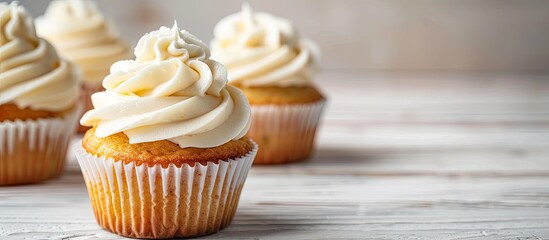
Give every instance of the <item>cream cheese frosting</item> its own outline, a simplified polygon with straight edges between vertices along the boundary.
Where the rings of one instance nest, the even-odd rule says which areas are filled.
[[[300,38],[295,28],[289,21],[264,13],[254,13],[247,4],[243,4],[241,12],[223,18],[216,26],[214,30],[215,39],[211,41],[212,58],[219,61],[227,67],[229,81],[233,84],[252,87],[257,86],[265,87],[270,86],[284,87],[293,86],[307,86],[312,84],[311,80],[319,57],[319,51],[315,44],[309,40]]]
[[[89,0],[55,0],[50,3],[44,15],[36,19],[37,30],[38,34],[52,43],[63,57],[65,57],[79,65],[83,72],[84,80],[84,84],[91,88],[97,88],[101,86],[101,82],[106,75],[108,75],[110,66],[116,61],[124,59],[129,59],[131,54],[128,44],[120,39],[110,21],[108,21],[99,10],[94,2]]]
[[[0,104],[12,103],[21,108],[59,112],[66,110],[74,106],[79,96],[80,80],[80,73],[71,63],[59,58],[54,48],[45,40],[37,36],[31,17],[23,7],[12,1],[12,4],[0,3]]]
[[[171,29],[164,27],[143,36],[139,41],[134,52],[136,59],[116,62],[111,68],[111,73],[103,80],[103,86],[107,91],[92,94],[92,102],[95,109],[88,112],[80,119],[83,126],[96,126],[95,136],[105,137],[121,132],[127,135],[131,144],[164,140],[168,140],[177,144],[182,148],[189,147],[208,148],[222,145],[229,141],[243,137],[249,129],[251,115],[249,103],[241,91],[234,87],[227,85],[227,74],[224,65],[210,59],[210,52],[207,46],[188,32],[180,30],[176,23]]]

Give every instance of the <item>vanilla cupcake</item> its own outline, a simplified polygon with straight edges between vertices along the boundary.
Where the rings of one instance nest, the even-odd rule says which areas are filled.
[[[74,132],[66,129],[75,129],[80,112],[77,101],[79,95],[80,77],[78,70],[68,62],[59,58],[54,48],[45,40],[37,37],[32,19],[23,7],[14,2],[10,4],[0,3],[0,159],[0,185],[11,185],[33,183],[56,177],[61,173],[65,162],[66,153],[70,138]]]
[[[240,194],[248,172],[257,151],[257,145],[245,136],[249,128],[251,115],[249,103],[240,90],[227,84],[226,67],[210,59],[209,48],[194,36],[174,25],[172,29],[163,27],[142,37],[135,48],[135,60],[118,61],[111,68],[111,73],[102,81],[106,90],[92,95],[94,109],[83,115],[81,125],[92,127],[85,135],[81,143],[75,146],[75,151],[85,179],[96,219],[101,226],[110,231],[126,237],[153,238],[195,237],[214,233],[224,228],[231,222],[236,210]]]
[[[252,107],[252,125],[248,135],[258,143],[261,148],[254,163],[259,164],[274,164],[299,161],[308,158],[312,152],[316,130],[325,103],[325,99],[315,86],[312,80],[319,57],[319,52],[315,44],[308,40],[300,38],[292,24],[286,20],[264,13],[254,13],[247,4],[244,4],[241,12],[224,18],[216,26],[214,32],[215,37],[211,44],[212,52],[212,57],[226,66],[230,83],[240,88],[248,98]]]
[[[94,2],[90,0],[54,0],[49,5],[44,16],[36,18],[37,31],[39,36],[43,37],[52,43],[62,56],[76,63],[81,69],[83,73],[83,80],[81,101],[84,105],[85,111],[92,109],[90,98],[92,93],[103,90],[101,84],[104,77],[108,75],[110,66],[115,62],[124,59],[129,59],[131,55],[130,49],[128,44],[120,39],[116,30],[112,23],[99,10]],[[78,131],[83,132],[88,128],[80,126]]]

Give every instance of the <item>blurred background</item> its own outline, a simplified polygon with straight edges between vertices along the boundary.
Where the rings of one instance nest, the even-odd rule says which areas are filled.
[[[322,69],[329,70],[367,69],[378,70],[428,70],[475,71],[536,72],[549,70],[549,1],[539,0],[514,1],[510,0],[372,0],[294,0],[262,1],[249,0],[254,11],[265,11],[291,20],[298,28],[302,36],[315,40],[323,50]],[[242,0],[209,1],[135,0],[112,1],[98,0],[99,7],[114,20],[124,38],[134,43],[145,33],[157,29],[161,26],[171,26],[176,18],[180,26],[207,42],[213,38],[213,27],[223,17],[239,11]],[[21,0],[21,4],[27,7],[34,16],[42,15],[49,1]]]

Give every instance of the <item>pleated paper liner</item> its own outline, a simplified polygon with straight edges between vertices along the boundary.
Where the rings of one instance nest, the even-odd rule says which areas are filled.
[[[278,164],[291,162],[295,162],[307,159],[310,155],[314,147],[314,141],[317,127],[325,104],[325,99],[317,102],[308,104],[284,105],[260,105],[256,106],[252,105],[252,124],[247,136],[257,142],[260,148],[253,164]]]
[[[81,112],[81,108],[77,103],[76,107],[62,117],[54,118],[48,118],[33,120],[24,120],[6,121],[0,122],[0,185],[14,185],[34,183],[53,178],[59,176],[63,169],[65,164],[68,146]]]
[[[97,157],[87,153],[79,143],[73,146],[87,186],[95,216],[99,224],[104,228],[112,232],[126,237],[145,238],[197,237],[214,233],[228,226],[235,215],[241,191],[248,173],[258,149],[255,143],[252,151],[242,157],[225,161],[210,162],[206,165],[196,164],[192,165],[184,164],[179,167],[173,164],[164,169],[159,163],[151,167],[144,164],[138,166],[133,163],[126,164],[111,158]]]
[[[85,113],[88,111],[93,109],[93,105],[91,101],[91,95],[94,93],[99,92],[104,90],[105,89],[101,86],[97,87],[93,88],[95,87],[82,86],[81,91],[80,100],[79,100],[82,105],[83,105],[83,109],[82,114],[80,117]],[[77,124],[77,132],[80,133],[85,133],[91,127],[86,127],[79,124]]]

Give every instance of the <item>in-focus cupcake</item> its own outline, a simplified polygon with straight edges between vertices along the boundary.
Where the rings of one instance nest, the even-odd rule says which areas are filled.
[[[80,111],[77,102],[79,93],[80,77],[78,70],[68,62],[58,57],[54,48],[45,40],[37,37],[31,16],[26,11],[23,7],[14,2],[10,4],[0,3],[0,185],[12,185],[32,183],[56,177],[61,173],[65,162],[66,153],[70,138],[74,131],[67,131],[67,127],[75,129]]]
[[[85,111],[92,109],[90,98],[91,94],[103,90],[101,83],[104,77],[108,75],[110,66],[115,62],[124,59],[129,59],[131,55],[130,49],[127,43],[119,39],[118,34],[111,22],[105,18],[93,1],[89,0],[54,0],[49,5],[44,16],[36,18],[37,31],[39,35],[51,42],[58,51],[60,55],[72,61],[78,65],[83,73],[83,80],[81,102],[85,107]],[[79,132],[84,132],[88,129],[79,125]]]
[[[251,115],[249,102],[239,89],[228,85],[225,66],[210,59],[209,48],[194,36],[174,25],[171,29],[163,27],[142,37],[135,48],[135,60],[118,61],[111,68],[111,73],[102,82],[106,90],[92,95],[94,109],[83,115],[81,125],[93,127],[85,134],[81,144],[76,144],[75,149],[88,189],[96,219],[103,228],[123,236],[141,238],[195,237],[214,233],[227,226],[234,216],[242,188],[257,151],[257,145],[245,136],[249,128]]]
[[[227,66],[229,83],[240,88],[248,98],[252,107],[252,125],[248,135],[256,141],[261,146],[254,164],[274,164],[292,162],[307,159],[312,152],[316,130],[322,111],[325,99],[313,84],[312,79],[319,56],[316,45],[305,39],[300,39],[293,25],[287,21],[265,13],[254,13],[247,4],[244,4],[241,12],[224,18],[216,26],[214,31],[215,39],[211,42],[212,58]]]

